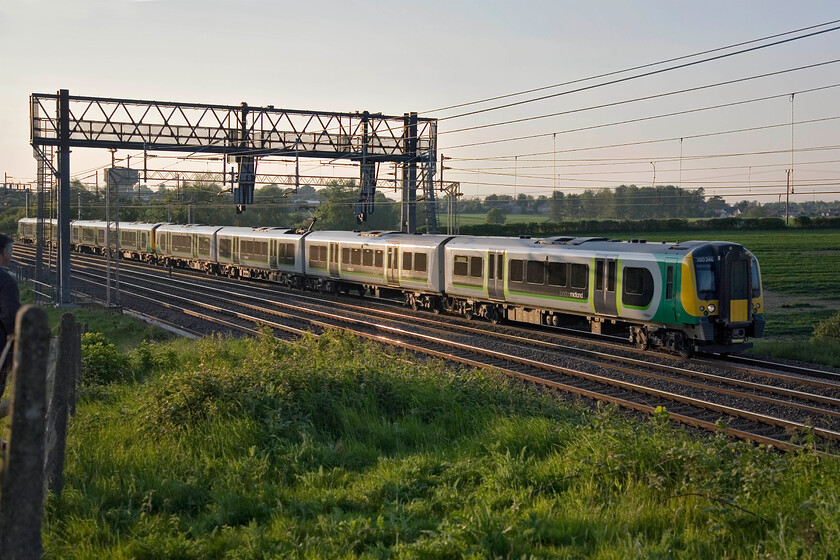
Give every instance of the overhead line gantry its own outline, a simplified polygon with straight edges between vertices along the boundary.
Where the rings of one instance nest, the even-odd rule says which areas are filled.
[[[435,233],[437,229],[434,187],[437,144],[437,119],[418,118],[415,112],[394,116],[365,112],[348,113],[279,109],[273,106],[255,107],[242,103],[238,106],[94,97],[70,95],[68,90],[60,90],[55,94],[33,93],[30,98],[31,142],[39,163],[39,217],[42,217],[44,183],[51,183],[50,173],[58,180],[59,301],[64,304],[70,303],[69,153],[71,147],[223,154],[236,164],[234,198],[239,212],[252,203],[258,158],[266,156],[351,160],[360,164],[360,195],[355,207],[356,216],[361,223],[374,211],[377,164],[391,161],[401,167],[402,197],[401,231],[415,232],[418,182],[424,193],[427,231]],[[52,163],[55,149],[57,153],[57,167]]]

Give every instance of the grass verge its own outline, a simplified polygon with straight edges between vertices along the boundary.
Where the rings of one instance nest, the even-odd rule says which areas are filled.
[[[809,451],[785,455],[718,437],[693,437],[668,425],[666,411],[647,422],[632,421],[613,409],[564,404],[552,396],[494,374],[445,368],[441,363],[417,364],[409,357],[340,333],[288,344],[272,340],[218,339],[141,344],[120,367],[132,373],[111,384],[91,381],[71,425],[63,495],[48,497],[44,536],[47,558],[622,558],[828,558],[840,548],[840,463]]]

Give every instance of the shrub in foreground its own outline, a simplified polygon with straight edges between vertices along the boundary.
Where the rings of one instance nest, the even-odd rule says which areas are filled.
[[[819,322],[814,329],[814,334],[813,338],[817,341],[821,341],[840,344],[840,311],[839,311],[829,318]]]
[[[132,380],[133,376],[130,359],[116,348],[103,334],[96,332],[83,333],[81,342],[82,358],[82,383],[86,385],[101,385],[116,382]]]

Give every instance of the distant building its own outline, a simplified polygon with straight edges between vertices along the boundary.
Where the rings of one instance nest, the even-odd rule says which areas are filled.
[[[137,196],[136,186],[139,182],[139,170],[128,168],[110,168],[106,170],[106,179],[112,187],[112,192],[121,198],[127,198]]]

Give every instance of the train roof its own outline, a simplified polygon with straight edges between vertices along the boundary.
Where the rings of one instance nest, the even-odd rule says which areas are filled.
[[[647,242],[643,240],[633,240],[627,241],[615,240],[602,237],[570,237],[560,236],[545,238],[530,238],[457,236],[447,244],[447,248],[460,248],[485,250],[491,247],[498,250],[539,251],[556,248],[562,251],[579,252],[655,254],[661,254],[679,256],[684,255],[702,246],[711,245],[728,245],[732,243],[713,241],[655,242]]]
[[[373,245],[404,245],[416,247],[434,248],[448,240],[452,236],[432,234],[409,234],[400,232],[386,231],[355,232],[343,231],[318,231],[310,233],[307,237],[307,241],[322,242],[362,243]]]
[[[166,223],[128,222],[119,222],[119,230],[130,231],[147,231],[157,226],[163,225]],[[71,222],[71,226],[78,226],[104,228],[106,227],[106,221],[102,220],[75,220]],[[116,221],[111,221],[111,230],[116,231],[117,225]]]
[[[167,232],[191,233],[208,234],[212,234],[223,228],[220,226],[213,226],[194,224],[164,224],[158,229],[158,233]]]
[[[229,226],[225,226],[218,230],[217,235],[222,236],[234,236],[258,238],[281,238],[286,239],[303,237],[304,233],[292,228],[278,227],[251,227]]]

